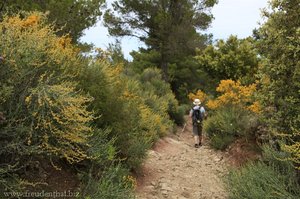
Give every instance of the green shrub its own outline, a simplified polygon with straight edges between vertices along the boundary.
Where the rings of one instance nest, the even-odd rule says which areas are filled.
[[[111,164],[112,161],[116,159],[117,151],[116,152],[116,147],[114,146],[115,142],[115,139],[111,139],[109,138],[110,130],[108,129],[104,130],[100,129],[94,129],[92,136],[89,137],[89,140],[88,145],[90,146],[88,149],[88,154],[90,158],[90,160],[93,164],[97,164],[97,167],[101,168]]]
[[[175,124],[182,126],[185,122],[184,115],[186,114],[186,110],[184,109],[187,109],[183,106],[179,106],[176,110],[176,107],[173,108],[169,108],[169,114],[170,116],[173,120]]]
[[[263,162],[274,169],[276,172],[282,174],[284,177],[286,188],[289,192],[294,193],[300,196],[300,188],[299,181],[296,179],[299,179],[299,175],[298,177],[296,172],[295,167],[292,161],[289,160],[291,156],[292,155],[286,152],[274,149],[274,147],[269,145],[265,145],[262,147],[263,151]]]
[[[227,148],[235,139],[235,137],[231,135],[228,135],[224,136],[220,134],[215,134],[211,137],[210,138],[210,145],[214,148],[218,150],[223,150]]]
[[[277,158],[286,157],[287,154],[283,154],[280,152],[278,152],[269,147],[264,147],[263,161],[259,161],[254,163],[249,164],[239,170],[231,171],[228,176],[227,183],[230,194],[230,198],[234,199],[247,198],[251,199],[262,198],[276,198],[280,199],[287,198],[291,199],[300,197],[300,188],[296,176],[295,169],[291,163],[287,161],[283,161]]]
[[[229,175],[228,182],[228,188],[230,192],[230,198],[235,199],[246,198],[250,199],[265,198],[276,198],[281,199],[286,198],[299,198],[299,194],[298,197],[288,191],[285,183],[285,176],[277,172],[272,168],[261,162],[259,162],[254,164],[250,164],[238,171],[231,171]]]
[[[161,78],[158,70],[148,70],[144,72],[140,78],[131,78],[123,73],[123,67],[120,65],[112,65],[108,62],[104,60],[91,61],[85,71],[81,74],[80,83],[81,88],[87,93],[92,96],[94,100],[89,106],[95,113],[98,119],[94,120],[94,125],[100,129],[110,129],[109,137],[115,140],[114,145],[118,158],[124,159],[129,169],[137,169],[145,156],[146,152],[159,137],[166,135],[172,125],[172,123],[168,115],[168,109],[171,103],[177,109],[177,102],[172,94],[170,89],[166,83]],[[161,90],[158,88],[164,88]]]
[[[87,199],[95,199],[93,198],[102,199],[129,199],[134,198],[133,193],[133,189],[136,185],[136,182],[134,178],[130,176],[128,170],[123,168],[120,164],[115,166],[111,166],[102,172],[98,180],[92,178],[88,175],[85,175],[82,180],[86,184],[83,184],[80,192],[82,198]]]
[[[131,155],[127,157],[126,161],[128,165],[130,165],[131,168],[138,169],[143,161],[146,157],[148,149],[151,147],[152,143],[144,139],[142,140],[143,139],[132,138],[129,143],[132,143],[132,145],[128,147],[128,151],[127,153]]]
[[[179,107],[178,102],[175,98],[175,96],[172,92],[170,85],[162,79],[162,75],[160,70],[156,68],[146,68],[143,72],[138,78],[141,83],[141,87],[143,90],[143,96],[145,100],[145,104],[147,105],[156,112],[158,112],[165,117],[172,120],[175,124],[179,125],[183,125],[184,121],[184,114],[183,109]],[[168,113],[168,116],[163,114]]]
[[[257,118],[253,114],[248,111],[237,106],[229,105],[218,109],[210,114],[211,115],[204,123],[204,130],[210,139],[211,145],[217,149],[224,149],[238,137],[248,137],[253,135],[257,126]]]

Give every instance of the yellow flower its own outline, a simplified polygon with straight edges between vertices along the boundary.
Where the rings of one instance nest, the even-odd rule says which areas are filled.
[[[31,96],[27,96],[25,99],[26,104],[28,104],[30,102],[31,98]]]
[[[206,101],[207,97],[207,96],[203,91],[199,90],[194,94],[195,93],[190,93],[188,94],[188,98],[193,101],[196,99],[201,99],[199,100],[203,103]]]
[[[68,36],[63,36],[58,39],[58,43],[61,48],[65,48],[69,46],[70,46],[72,39]]]
[[[209,100],[206,104],[206,105],[208,108],[213,110],[219,107],[220,105],[219,101],[220,102],[221,101],[215,100]]]
[[[247,86],[243,86],[239,81],[227,80],[221,80],[221,81],[217,88],[215,90],[222,94],[214,100],[209,100],[206,104],[208,108],[212,109],[216,109],[227,104],[238,104],[247,109],[253,112],[258,113],[260,112],[260,106],[258,102],[253,102],[253,96],[256,91],[256,84],[252,84]],[[193,94],[189,95],[190,99],[195,96],[197,95]],[[252,105],[248,106],[245,104],[248,104],[251,103],[251,104]],[[200,98],[200,94],[196,96]]]
[[[253,104],[248,107],[249,110],[255,113],[259,113],[257,114],[261,113],[261,107],[259,102],[255,101]]]
[[[28,16],[24,21],[23,19],[23,26],[26,27],[38,24],[40,20],[40,16],[34,15],[30,15],[32,16]]]

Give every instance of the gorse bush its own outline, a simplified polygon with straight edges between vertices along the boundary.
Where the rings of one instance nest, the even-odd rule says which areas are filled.
[[[68,37],[57,37],[54,33],[52,27],[44,24],[45,17],[38,13],[34,13],[21,19],[18,15],[10,18],[6,17],[0,24],[0,53],[4,60],[1,63],[0,78],[1,80],[0,93],[5,93],[1,99],[0,106],[0,112],[4,115],[5,119],[0,125],[0,133],[2,150],[0,151],[1,161],[1,170],[7,171],[1,180],[2,186],[7,186],[4,179],[9,178],[9,176],[16,176],[34,162],[35,156],[43,156],[47,160],[58,158],[65,159],[70,164],[79,162],[88,158],[86,150],[88,137],[91,135],[92,129],[88,124],[93,121],[93,116],[92,112],[87,110],[87,105],[92,100],[88,95],[84,95],[76,88],[77,84],[75,80],[82,68],[80,57],[76,48],[70,44]]]
[[[195,93],[189,93],[188,98],[193,101],[196,99],[200,99],[201,103],[206,103],[207,98],[208,98],[207,94],[206,94],[202,91],[201,90],[197,90],[197,92]]]
[[[71,34],[73,41],[78,41],[83,34],[84,30],[96,24],[98,17],[100,17],[102,13],[99,7],[104,4],[105,0],[82,1],[72,0],[64,1],[56,0],[51,1],[10,1],[4,2],[3,0],[1,5],[0,20],[2,20],[5,13],[12,15],[19,12],[30,11],[36,11],[43,12],[47,13],[47,21],[52,24],[55,29],[55,33],[60,36],[67,34]]]
[[[92,121],[93,118],[92,113],[86,110],[86,104],[90,102],[91,98],[80,95],[77,93],[72,82],[65,82],[55,85],[46,85],[48,84],[39,82],[38,86],[30,91],[30,95],[26,97],[25,101],[27,106],[28,112],[32,115],[28,118],[31,122],[31,127],[32,131],[30,131],[26,141],[28,145],[38,145],[39,149],[47,153],[52,153],[59,157],[64,158],[71,163],[78,162],[87,158],[87,155],[84,148],[79,147],[85,143],[92,130],[93,129],[85,124]]]
[[[28,168],[45,169],[35,167],[36,163],[42,160],[44,165],[50,164],[57,169],[53,160],[67,165],[74,174],[79,173],[81,184],[80,188],[87,198],[128,198],[135,182],[134,178],[129,176],[129,171],[138,168],[145,156],[146,152],[159,137],[167,134],[173,124],[170,115],[179,113],[178,104],[168,84],[162,80],[160,71],[155,69],[147,69],[141,74],[136,74],[132,77],[125,74],[122,63],[114,64],[108,60],[105,54],[96,58],[83,57],[77,48],[71,44],[71,40],[68,36],[58,37],[53,30],[52,26],[45,24],[46,17],[39,13],[31,13],[23,16],[5,17],[0,24],[0,47],[1,65],[0,76],[1,81],[0,88],[0,142],[1,146],[0,155],[0,190],[20,190],[32,185],[39,186],[31,183]],[[181,117],[177,116],[178,122]],[[48,182],[38,182],[44,184]]]
[[[216,91],[222,94],[213,100],[209,100],[207,103],[207,107],[213,110],[217,109],[220,107],[228,105],[238,105],[242,107],[255,113],[259,113],[260,111],[260,107],[259,103],[255,100],[254,95],[256,91],[256,84],[247,85],[247,86],[242,85],[239,81],[227,80],[222,80],[216,89]]]
[[[238,137],[248,137],[252,136],[258,124],[256,117],[248,111],[238,106],[228,105],[215,111],[212,116],[207,119],[204,123],[204,130],[210,139],[211,145],[218,149],[224,149]]]
[[[222,94],[215,99],[211,99],[207,100],[207,95],[199,89],[195,94],[191,93],[189,96],[191,99],[196,98],[200,98],[206,102],[206,106],[211,112],[210,117],[204,123],[204,129],[210,139],[210,143],[214,148],[223,150],[229,145],[237,138],[241,138],[243,137],[247,138],[254,137],[259,124],[259,119],[260,107],[259,103],[255,101],[256,84],[252,84],[247,86],[243,86],[239,81],[227,80],[222,80],[216,89],[217,93],[218,92]]]

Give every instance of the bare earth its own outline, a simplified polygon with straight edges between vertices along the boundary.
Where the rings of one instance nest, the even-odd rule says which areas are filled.
[[[190,121],[187,123],[184,133],[181,128],[179,128],[176,135],[170,135],[161,140],[155,145],[153,149],[148,152],[148,157],[142,167],[141,174],[137,177],[138,185],[136,191],[136,195],[138,199],[162,199],[166,198],[171,199],[222,199],[227,198],[227,194],[225,190],[222,178],[227,172],[227,159],[222,152],[215,151],[209,147],[206,142],[201,148],[194,148],[192,133],[192,127]]]

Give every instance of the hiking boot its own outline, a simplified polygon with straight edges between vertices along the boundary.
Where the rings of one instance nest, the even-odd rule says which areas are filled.
[[[202,146],[201,141],[199,144],[199,147]]]
[[[199,145],[197,144],[195,144],[195,148],[199,148]]]

